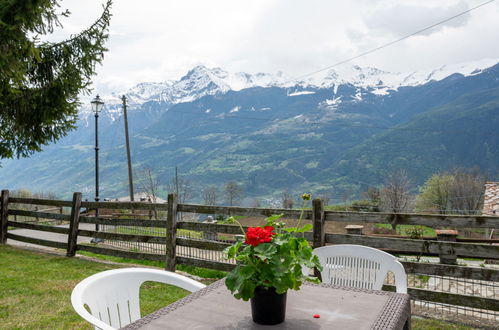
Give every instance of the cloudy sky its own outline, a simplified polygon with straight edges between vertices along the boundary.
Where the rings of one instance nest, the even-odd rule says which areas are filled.
[[[230,71],[283,73],[290,77],[297,77],[326,67],[399,38],[457,14],[488,0],[301,0],[167,0],[114,0],[108,45],[109,51],[95,78],[94,90],[100,93],[123,91],[139,82],[178,79],[195,65],[218,66]],[[495,1],[469,13],[423,33],[350,63],[362,66],[372,66],[391,71],[408,71],[439,67],[443,65],[485,59],[499,59],[499,1]],[[104,0],[62,0],[61,7],[72,12],[71,18],[63,20],[64,29],[55,33],[51,40],[59,40],[88,26],[99,16]]]

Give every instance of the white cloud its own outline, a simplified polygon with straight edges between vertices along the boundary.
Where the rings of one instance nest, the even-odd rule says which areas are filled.
[[[369,0],[334,1],[264,0],[241,1],[225,0],[204,1],[200,0],[145,0],[117,0],[113,5],[108,52],[95,80],[95,90],[99,92],[122,90],[142,81],[160,81],[179,78],[195,65],[219,66],[230,71],[271,72],[283,71],[288,76],[299,76],[333,64],[454,15],[479,4],[483,0],[429,0],[425,1]],[[499,5],[489,4],[442,26],[357,60],[351,64],[379,67],[386,70],[407,71],[484,58],[499,58],[499,43],[495,42],[499,36]],[[87,26],[99,16],[102,0],[63,0],[61,8],[69,8],[73,13],[70,19],[63,21],[65,29],[55,34],[52,39],[60,39]]]
[[[440,3],[430,2],[406,3],[387,1],[382,1],[381,3],[366,12],[364,16],[364,20],[369,30],[375,29],[379,29],[382,34],[387,32],[396,37],[405,36],[444,20],[466,11],[470,9],[468,3],[462,1],[444,6]],[[465,26],[471,15],[469,12],[462,15],[421,33],[420,35],[430,35],[448,27],[452,28]]]

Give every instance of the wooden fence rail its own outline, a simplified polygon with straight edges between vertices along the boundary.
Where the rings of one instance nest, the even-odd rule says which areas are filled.
[[[73,257],[78,250],[105,255],[135,259],[151,260],[164,262],[166,270],[174,270],[177,263],[226,271],[233,269],[235,264],[218,260],[205,260],[177,255],[178,246],[203,250],[221,251],[231,244],[225,242],[177,237],[177,230],[183,230],[221,234],[236,235],[241,234],[241,228],[235,225],[213,224],[177,221],[177,212],[250,216],[268,216],[282,213],[287,218],[297,219],[303,214],[303,218],[312,221],[313,231],[305,233],[305,237],[312,242],[313,248],[331,244],[359,244],[394,252],[421,255],[447,255],[451,253],[457,256],[478,258],[499,259],[499,245],[398,238],[393,238],[359,235],[325,233],[325,224],[329,221],[423,225],[431,227],[474,228],[490,228],[499,229],[499,217],[481,216],[459,216],[325,211],[322,201],[314,199],[311,210],[299,210],[213,206],[190,204],[178,204],[175,194],[168,195],[168,203],[116,202],[81,202],[81,193],[74,193],[72,201],[61,201],[41,199],[9,197],[9,192],[3,189],[0,201],[0,243],[5,243],[7,238],[33,244],[65,249],[67,257]],[[408,274],[421,274],[452,277],[474,280],[499,282],[499,270],[494,269],[451,265],[410,262],[403,261],[403,265]],[[499,311],[499,300],[495,299],[410,288],[408,293],[414,298],[434,302]],[[83,236],[111,240],[160,244],[165,246],[165,254],[157,254],[126,251],[76,243],[78,236]],[[89,209],[94,208],[132,210],[167,210],[167,220],[147,220],[84,216],[79,214],[83,208]],[[79,228],[79,223],[165,229],[161,236],[142,235],[85,230]],[[50,232],[67,235],[68,239],[67,243],[57,242],[23,236],[7,231],[9,226],[13,227]],[[13,209],[12,204],[21,204],[44,205],[58,207],[71,207],[71,215]],[[69,221],[69,228],[64,228],[9,220],[9,215]]]
[[[374,212],[347,212],[325,211],[325,221],[379,223],[403,225],[420,225],[435,228],[443,228],[447,227],[458,228],[488,228],[499,229],[499,217],[495,216],[460,215],[447,215],[425,214],[382,213]]]

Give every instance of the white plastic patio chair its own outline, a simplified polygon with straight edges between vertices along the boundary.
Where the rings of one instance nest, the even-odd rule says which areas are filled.
[[[72,292],[71,299],[72,306],[79,315],[94,326],[97,329],[109,330],[119,328],[135,321],[140,318],[139,290],[141,285],[146,281],[150,281],[159,282],[176,286],[192,292],[197,291],[205,287],[205,285],[189,278],[175,273],[162,270],[142,268],[124,268],[101,272],[91,276],[78,283]],[[90,310],[90,312],[86,311],[85,304]]]
[[[388,272],[392,272],[395,277],[396,292],[403,293],[407,293],[407,277],[403,265],[393,256],[383,251],[374,248],[358,245],[336,245],[326,246],[314,249],[313,253],[317,255],[323,268],[321,275],[323,283],[360,288],[377,290],[381,290],[384,281]]]

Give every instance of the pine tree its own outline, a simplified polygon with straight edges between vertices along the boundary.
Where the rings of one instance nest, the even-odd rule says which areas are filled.
[[[60,7],[58,0],[0,0],[0,158],[27,157],[36,152],[41,151],[42,146],[59,139],[75,128],[79,103],[78,94],[89,93],[89,86],[97,64],[101,63],[105,50],[104,44],[108,37],[107,31],[109,26],[111,0],[105,4],[101,17],[85,30],[67,40],[56,43],[40,41],[40,36],[52,33],[56,27],[62,27],[58,17],[70,15],[68,11],[57,13]]]

